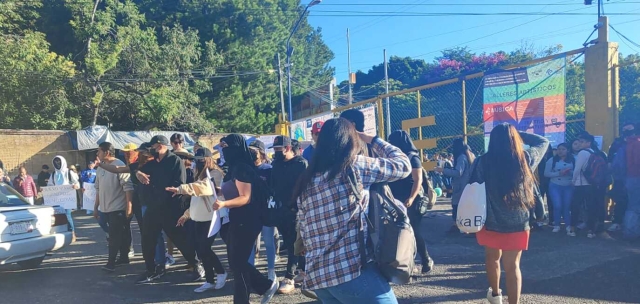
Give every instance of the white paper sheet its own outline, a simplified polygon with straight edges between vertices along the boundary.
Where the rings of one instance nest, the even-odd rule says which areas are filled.
[[[54,186],[42,187],[43,194],[44,200],[44,204],[50,206],[60,206],[66,209],[77,209],[77,203],[76,190],[70,185],[60,185],[58,186]]]
[[[217,234],[220,230],[222,224],[221,221],[219,213],[217,210],[214,210],[212,216],[211,224],[209,230],[208,237],[211,237]],[[213,197],[212,195],[213,202],[216,202],[218,198],[217,197],[216,189],[215,189],[214,185],[211,181],[211,176],[209,170],[207,170],[207,177],[210,183],[213,190]]]
[[[83,195],[83,209],[86,210],[93,211],[94,209],[95,204],[96,194],[95,184],[91,183],[86,183],[86,181],[83,185],[84,190]]]

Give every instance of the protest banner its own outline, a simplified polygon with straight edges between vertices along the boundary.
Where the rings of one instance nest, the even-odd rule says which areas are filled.
[[[60,206],[66,209],[77,209],[77,200],[76,191],[72,185],[61,185],[55,186],[42,187],[43,196],[45,205],[54,206]]]
[[[95,184],[91,183],[86,183],[86,181],[83,185],[84,192],[83,193],[83,209],[92,211],[94,210],[96,195],[97,193],[95,188]]]

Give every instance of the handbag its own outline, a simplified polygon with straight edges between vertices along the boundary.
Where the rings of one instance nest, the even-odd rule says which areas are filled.
[[[474,164],[469,183],[465,187],[462,193],[457,211],[456,224],[461,231],[467,233],[477,233],[483,229],[487,215],[487,200],[486,189],[484,181],[478,182],[475,174],[478,163],[478,160]]]

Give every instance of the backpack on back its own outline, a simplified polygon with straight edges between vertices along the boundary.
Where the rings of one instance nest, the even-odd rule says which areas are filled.
[[[390,283],[403,284],[409,283],[415,266],[415,258],[417,250],[414,233],[410,224],[406,209],[402,208],[393,197],[391,190],[386,183],[372,184],[369,190],[369,201],[368,216],[362,209],[359,216],[364,216],[368,224],[368,236],[364,235],[363,229],[358,227],[361,232],[358,237],[360,245],[360,253],[363,266],[372,258],[381,272]],[[358,180],[353,169],[351,167],[347,177],[350,188],[359,203],[363,199],[358,189]]]
[[[632,177],[640,177],[640,137],[636,136],[627,139],[626,157],[627,169],[627,176]]]
[[[586,179],[591,185],[602,186],[608,186],[611,182],[611,176],[609,172],[608,165],[604,158],[590,150],[584,150],[591,154],[586,166],[583,171],[583,173]]]
[[[261,224],[264,226],[271,227],[275,227],[278,223],[279,215],[276,213],[280,213],[280,208],[272,208],[271,203],[273,200],[273,192],[265,180],[261,176],[261,169],[256,169],[256,177],[252,184],[251,199],[253,203],[259,204],[260,210],[260,216],[263,223]]]

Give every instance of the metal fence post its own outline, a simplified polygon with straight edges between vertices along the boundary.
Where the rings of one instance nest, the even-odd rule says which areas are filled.
[[[423,117],[421,115],[421,95],[419,90],[415,93],[417,93],[417,117],[419,118]],[[422,127],[419,127],[418,132],[418,136],[419,136],[418,140],[422,140],[423,139],[422,134]],[[422,149],[420,149],[420,160],[423,161],[424,161],[424,150]]]
[[[376,101],[378,116],[378,137],[386,140],[384,128],[384,114],[383,110],[382,99],[378,98]]]
[[[461,87],[462,91],[461,93],[462,99],[462,111],[463,129],[462,127],[463,135],[463,141],[466,145],[467,143],[467,121],[466,100],[466,79],[463,78]]]

